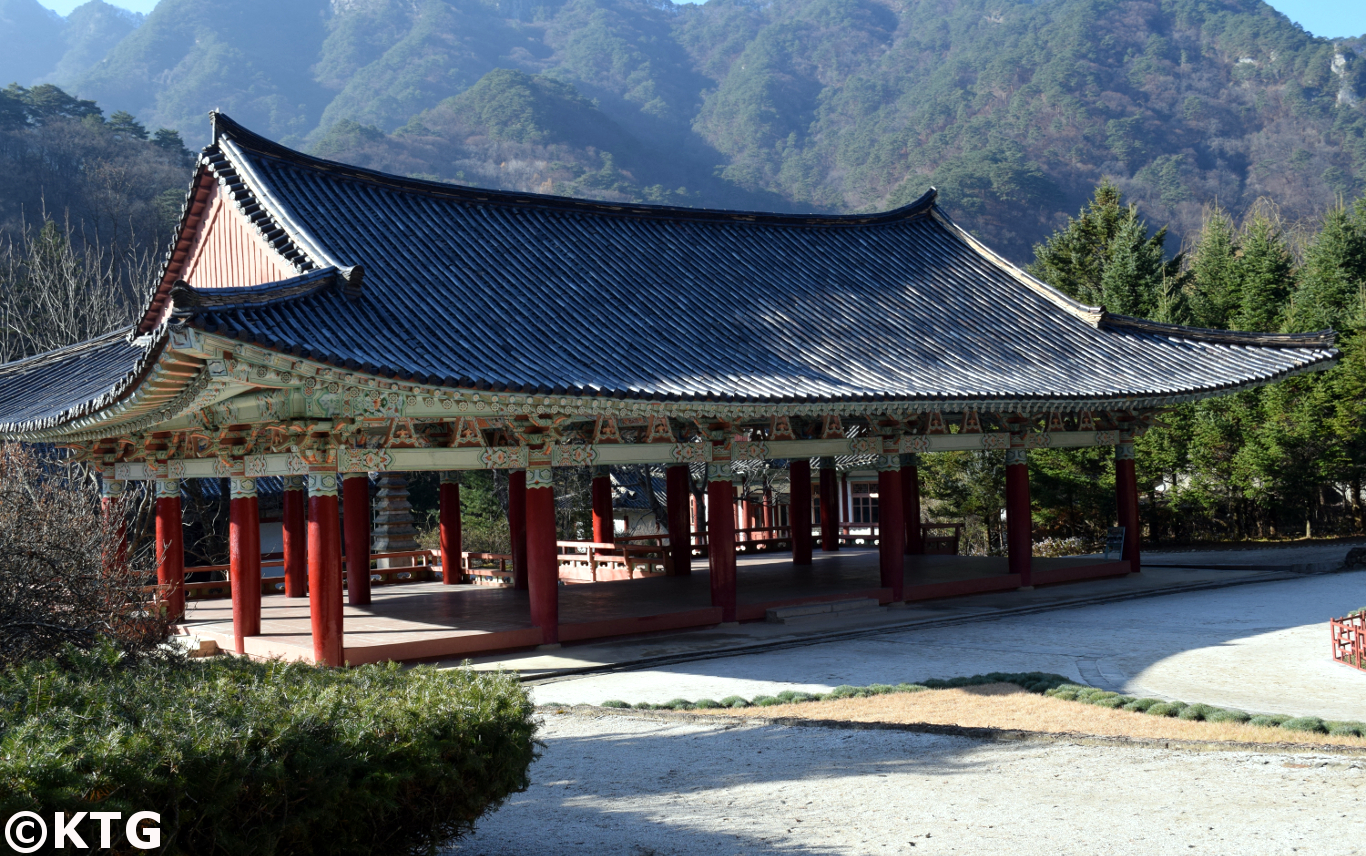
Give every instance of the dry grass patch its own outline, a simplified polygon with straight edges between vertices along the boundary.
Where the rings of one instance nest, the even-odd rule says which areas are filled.
[[[1366,737],[1306,733],[1237,723],[1191,721],[1077,703],[1029,692],[1014,684],[998,683],[980,686],[747,708],[696,710],[697,714],[747,717],[812,719],[907,724],[931,724],[1102,736],[1254,743],[1330,744],[1366,748]]]

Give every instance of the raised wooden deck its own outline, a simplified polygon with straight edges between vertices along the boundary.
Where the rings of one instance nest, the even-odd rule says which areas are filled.
[[[350,664],[454,657],[536,646],[542,636],[530,622],[527,592],[504,588],[424,582],[375,588],[371,606],[344,608],[344,657]],[[560,639],[568,643],[610,637],[716,625],[721,619],[721,610],[711,606],[706,560],[695,561],[692,575],[569,585],[560,587]],[[847,549],[835,554],[816,553],[812,567],[793,568],[789,554],[737,556],[739,620],[761,620],[769,608],[803,603],[873,597],[885,604],[891,602],[891,590],[880,586],[876,549]],[[1019,577],[1006,573],[1006,558],[942,556],[907,556],[904,594],[908,602],[1016,589]],[[247,653],[253,657],[313,660],[307,599],[268,595],[262,598],[262,635],[247,639]],[[1128,574],[1128,562],[1097,563],[1093,558],[1034,559],[1034,582],[1039,585]],[[216,641],[224,650],[232,650],[231,603],[225,599],[190,604],[184,626],[188,631]]]

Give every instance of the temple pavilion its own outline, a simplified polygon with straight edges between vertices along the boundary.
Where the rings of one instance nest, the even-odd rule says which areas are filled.
[[[748,565],[736,558],[733,480],[754,461],[788,467],[790,555],[754,568],[777,604],[871,592],[882,603],[1138,572],[1141,533],[1132,444],[1164,407],[1247,389],[1334,363],[1333,333],[1291,335],[1194,329],[1121,316],[1071,300],[998,256],[951,222],[930,192],[905,208],[869,215],[805,216],[612,203],[480,189],[398,177],[307,156],[269,141],[216,113],[211,144],[200,155],[176,236],[137,323],[86,342],[0,367],[0,437],[63,445],[102,471],[103,492],[112,498],[132,479],[156,482],[158,575],[172,610],[185,611],[179,503],[183,479],[231,479],[231,612],[218,615],[239,654],[279,654],[268,639],[305,641],[294,654],[324,664],[456,655],[762,617],[764,603],[746,599]],[[669,572],[658,579],[561,586],[552,477],[555,467],[594,467],[610,505],[605,468],[627,464],[665,465]],[[993,572],[946,587],[922,580],[917,457],[947,450],[1002,450],[1006,456],[1008,556]],[[427,622],[419,644],[364,651],[351,642],[386,616],[368,571],[369,473],[441,471],[442,583],[408,587],[401,599]],[[1113,446],[1123,552],[1107,562],[1052,568],[1032,557],[1027,456],[1033,448]],[[487,467],[509,471],[516,568],[509,588],[460,586],[459,472]],[[865,551],[868,580],[857,580],[851,551],[839,554],[836,460],[872,461],[881,508],[875,552]],[[284,479],[284,592],[263,595],[254,485],[264,475]],[[706,478],[705,530],[690,532],[690,468]]]

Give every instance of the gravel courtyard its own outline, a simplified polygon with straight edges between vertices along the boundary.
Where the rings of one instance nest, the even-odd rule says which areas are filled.
[[[1036,743],[1001,743],[901,732],[655,721],[618,716],[549,713],[545,717],[545,755],[533,766],[533,786],[480,823],[475,834],[449,852],[490,856],[737,854],[857,854],[998,852],[1016,854],[1351,854],[1366,853],[1366,758],[1323,755],[1234,753]]]
[[[532,688],[537,703],[600,704],[607,699],[660,703],[680,697],[690,700],[776,693],[788,689],[822,693],[843,684],[893,683],[1003,671],[1052,671],[1082,683],[1131,694],[1205,703],[1259,713],[1320,716],[1326,719],[1366,720],[1366,675],[1331,660],[1327,619],[1366,604],[1366,572],[1358,571],[1183,593],[1025,615],[980,618],[957,626],[888,631],[874,636],[634,671],[585,676],[541,684]]]

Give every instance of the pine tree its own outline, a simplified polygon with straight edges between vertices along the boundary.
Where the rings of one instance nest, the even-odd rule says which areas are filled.
[[[1240,305],[1239,282],[1236,257],[1238,252],[1237,233],[1232,219],[1223,211],[1216,207],[1207,214],[1193,253],[1190,268],[1192,292],[1191,298],[1192,322],[1197,326],[1226,330]]]
[[[1030,273],[1075,299],[1093,305],[1101,302],[1102,278],[1108,259],[1109,248],[1129,212],[1122,204],[1122,192],[1106,178],[1096,189],[1087,207],[1044,243],[1035,247],[1036,261],[1027,267]]]
[[[1237,263],[1239,298],[1238,308],[1232,320],[1234,329],[1253,331],[1275,331],[1281,329],[1285,307],[1294,284],[1294,261],[1280,228],[1267,214],[1257,213],[1246,223],[1241,240]]]
[[[1044,243],[1035,247],[1036,261],[1028,267],[1029,272],[1073,298],[1092,305],[1102,305],[1111,313],[1152,317],[1161,311],[1174,317],[1184,316],[1182,260],[1180,255],[1164,262],[1165,227],[1150,236],[1146,222],[1142,220],[1135,205],[1123,205],[1122,193],[1107,179],[1098,186],[1089,205]]]

